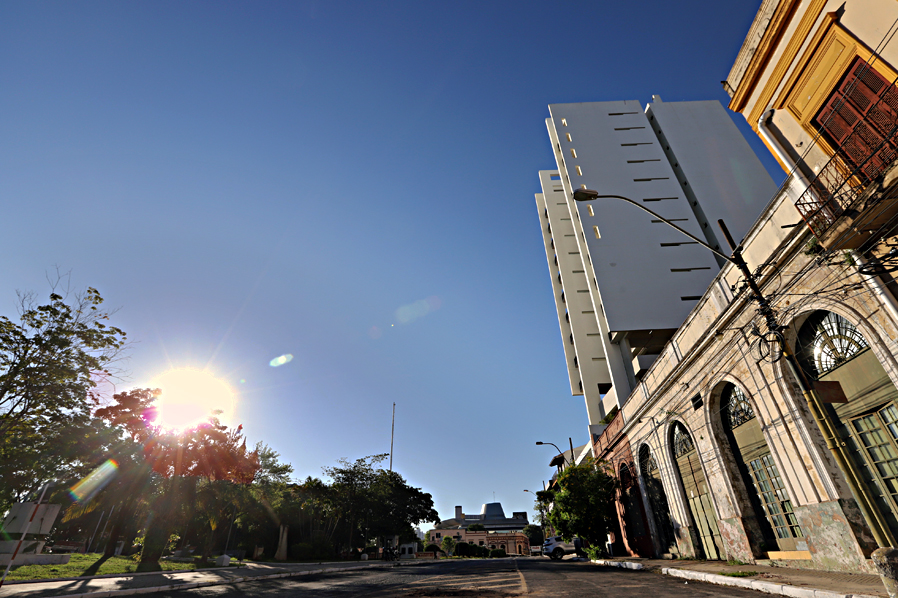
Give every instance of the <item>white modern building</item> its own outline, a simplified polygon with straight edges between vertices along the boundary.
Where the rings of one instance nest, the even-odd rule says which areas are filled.
[[[717,219],[723,219],[737,242],[747,232],[777,190],[775,184],[719,102],[709,101],[663,103],[657,95],[644,109],[637,100],[550,105],[546,122],[557,168],[539,172],[542,191],[536,198],[573,395],[584,396],[592,434],[599,433],[598,422],[615,407],[621,407],[660,351],[710,286],[722,265],[721,259],[658,219],[621,200],[607,199],[576,203],[572,196],[574,189],[594,189],[601,195],[618,195],[630,198],[726,253],[730,251],[718,230]],[[733,293],[722,285],[716,291],[725,305]]]

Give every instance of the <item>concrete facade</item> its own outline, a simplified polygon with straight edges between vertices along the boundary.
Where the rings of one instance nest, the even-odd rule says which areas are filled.
[[[644,110],[638,101],[601,102],[549,105],[551,116],[546,122],[557,170],[539,172],[542,191],[536,198],[564,346],[572,395],[584,395],[591,434],[613,408],[622,406],[642,375],[712,281],[721,264],[714,255],[645,212],[612,198],[577,204],[571,199],[574,189],[589,188],[631,198],[717,248],[721,246],[711,223],[723,217],[735,235],[744,235],[776,187],[723,108],[717,101],[664,103],[656,96]]]

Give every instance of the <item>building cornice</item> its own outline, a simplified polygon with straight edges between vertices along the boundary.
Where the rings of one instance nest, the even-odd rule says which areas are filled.
[[[727,84],[733,92],[729,108],[740,113],[754,89],[760,77],[775,51],[784,32],[801,3],[801,0],[787,0],[779,3],[768,20],[767,16],[770,11],[770,2],[765,2],[759,10],[727,79]],[[747,53],[751,55],[742,73],[738,72],[746,60]],[[753,48],[752,41],[757,36],[761,37]],[[825,5],[825,0],[811,0]],[[762,27],[764,32],[758,32]]]

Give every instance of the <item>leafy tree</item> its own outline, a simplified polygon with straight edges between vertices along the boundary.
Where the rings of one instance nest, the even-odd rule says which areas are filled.
[[[423,521],[438,523],[440,518],[434,508],[431,495],[408,485],[401,475],[394,471],[378,470],[371,489],[372,497],[371,509],[368,520],[368,530],[369,538],[383,537],[395,535],[408,539],[414,537],[413,526]]]
[[[259,469],[258,454],[248,451],[242,435],[242,425],[230,431],[215,418],[178,433],[164,429],[156,423],[155,399],[161,394],[158,390],[139,389],[114,395],[114,404],[98,410],[95,414],[124,429],[134,441],[142,444],[144,460],[150,469],[162,478],[159,496],[154,502],[151,523],[146,531],[145,543],[141,555],[141,564],[157,563],[165,549],[172,527],[185,518],[184,506],[196,504],[197,478],[203,478],[209,482],[222,481],[244,484],[251,483]],[[206,505],[213,503],[212,495],[206,495]],[[213,533],[219,525],[211,521]],[[214,516],[216,523],[220,518],[220,512]]]
[[[569,539],[577,535],[591,544],[599,544],[603,542],[615,516],[614,501],[618,483],[608,465],[604,463],[595,464],[586,461],[578,465],[569,466],[560,473],[557,479],[558,490],[554,492],[554,505],[547,518],[560,536]]]
[[[83,415],[89,411],[88,397],[97,398],[92,392],[98,380],[109,376],[108,367],[118,358],[126,343],[126,334],[121,330],[104,323],[111,314],[100,309],[103,300],[96,289],[88,288],[85,293],[74,295],[71,306],[66,302],[66,298],[55,292],[51,292],[49,303],[39,306],[33,294],[20,294],[20,322],[16,323],[4,316],[0,316],[0,437],[4,437],[12,427],[18,424],[36,425],[67,424],[73,414]]]
[[[348,525],[347,547],[354,548],[354,536],[360,522],[372,507],[372,496],[370,490],[376,479],[375,466],[387,458],[389,454],[379,454],[358,459],[354,463],[344,459],[339,459],[340,466],[323,468],[323,472],[332,479],[332,489],[330,506],[343,517]]]
[[[542,528],[539,525],[529,524],[523,528],[522,533],[527,536],[531,546],[537,546],[543,544],[544,540],[544,536]]]
[[[442,539],[441,546],[442,550],[451,555],[456,547],[456,541],[450,536],[446,536]]]
[[[469,525],[466,529],[467,529],[467,531],[485,531],[485,529],[484,525],[479,523]]]
[[[333,479],[326,497],[326,509],[339,515],[346,525],[347,547],[353,548],[365,545],[368,540],[380,537],[398,535],[409,538],[413,533],[412,526],[425,521],[439,523],[438,513],[434,510],[432,496],[408,485],[400,474],[375,467],[389,455],[383,454],[361,458],[353,462],[343,459],[339,461],[341,466],[323,468],[324,473]]]
[[[90,412],[99,399],[93,391],[98,381],[111,375],[109,369],[126,347],[125,333],[105,323],[110,314],[99,307],[103,301],[96,289],[90,288],[84,293],[65,297],[55,292],[55,287],[47,304],[39,305],[33,294],[19,294],[19,323],[0,315],[0,512],[5,512],[13,503],[33,494],[48,481],[83,477],[98,464],[97,460],[116,440],[117,432],[112,432],[101,422],[92,418]]]

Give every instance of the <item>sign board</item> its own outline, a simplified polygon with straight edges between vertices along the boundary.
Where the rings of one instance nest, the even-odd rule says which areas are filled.
[[[34,513],[35,503],[15,503],[10,510],[2,525],[3,532],[7,534],[20,534],[24,532],[27,525],[29,534],[48,535],[62,506],[58,504],[40,504],[29,527],[28,523]]]

